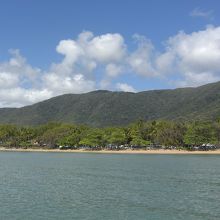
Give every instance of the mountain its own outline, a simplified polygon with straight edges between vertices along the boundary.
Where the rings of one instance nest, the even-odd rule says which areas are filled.
[[[218,82],[194,88],[184,88],[164,90],[160,90],[146,91],[137,93],[121,92],[114,92],[102,90],[81,94],[69,94],[58,96],[42,102],[20,108],[0,108],[0,123],[9,123],[21,125],[34,125],[46,123],[50,121],[59,121],[73,123],[87,124],[93,126],[104,126],[125,125],[140,119],[146,120],[159,119],[185,120],[198,119],[208,119],[212,120],[218,118],[220,115],[220,82]]]

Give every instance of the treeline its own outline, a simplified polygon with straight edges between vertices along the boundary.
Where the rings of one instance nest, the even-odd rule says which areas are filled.
[[[181,148],[186,148],[191,149],[192,147],[210,144],[217,146],[220,145],[220,121],[212,122],[204,122],[200,121],[183,123],[183,122],[168,121],[162,120],[145,122],[140,120],[125,127],[94,128],[83,125],[79,125],[59,123],[54,123],[52,122],[44,125],[33,127],[23,127],[12,125],[0,125],[0,144],[2,147],[13,148],[58,148],[61,146],[71,148],[89,147],[91,148],[102,148],[114,146],[141,147],[157,146]]]

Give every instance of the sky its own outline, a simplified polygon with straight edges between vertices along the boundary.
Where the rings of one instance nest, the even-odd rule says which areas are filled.
[[[198,86],[218,81],[220,80],[220,1],[214,0],[91,0],[0,0],[0,107],[19,107],[32,104],[52,97],[68,93],[84,93],[95,90],[104,90],[134,92],[157,89],[171,89],[181,87]]]

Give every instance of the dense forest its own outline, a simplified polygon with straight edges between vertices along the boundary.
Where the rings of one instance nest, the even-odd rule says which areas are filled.
[[[100,90],[82,94],[67,94],[52,98],[32,105],[19,108],[0,108],[0,124],[33,125],[41,125],[53,121],[67,123],[85,124],[89,126],[97,127],[126,126],[140,119],[146,121],[163,119],[168,120],[188,121],[195,120],[216,120],[220,114],[220,81],[195,88],[185,88],[162,90],[145,91],[136,93],[126,92],[115,92]]]
[[[141,120],[124,127],[116,127],[96,128],[83,125],[70,124],[50,122],[44,125],[27,127],[11,125],[0,125],[0,143],[1,147],[12,148],[39,148],[52,149],[56,148],[65,149],[72,149],[85,148],[93,150],[108,149],[142,148],[189,149],[187,150],[202,149],[204,150],[217,148],[220,144],[220,121],[210,122],[199,121],[189,122],[182,122],[163,120],[145,122]]]

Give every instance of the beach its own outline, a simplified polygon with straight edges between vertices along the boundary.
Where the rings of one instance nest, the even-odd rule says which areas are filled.
[[[176,154],[174,155],[183,154],[191,154],[195,155],[195,154],[214,155],[220,155],[220,149],[216,150],[204,151],[196,151],[176,150],[167,150],[163,149],[153,150],[155,149],[149,150],[130,150],[132,149],[124,150],[87,150],[79,149],[73,150],[67,149],[69,150],[51,149],[41,149],[43,148],[35,149],[25,149],[19,148],[21,149],[15,148],[5,148],[1,147],[0,150],[0,151],[9,152],[46,152],[67,153],[91,153],[110,154],[166,154]]]

